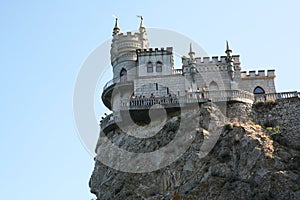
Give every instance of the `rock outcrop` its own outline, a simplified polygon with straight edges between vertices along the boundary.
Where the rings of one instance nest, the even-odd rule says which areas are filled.
[[[172,141],[183,117],[192,123],[197,123],[197,128],[193,130],[185,129],[194,132],[194,138],[188,149],[175,161],[166,167],[147,173],[130,173],[122,172],[106,166],[95,158],[95,167],[89,183],[92,192],[96,195],[98,200],[114,199],[145,199],[149,200],[166,199],[178,200],[183,199],[285,199],[300,199],[300,151],[299,147],[300,123],[300,102],[298,98],[290,100],[283,100],[273,103],[262,103],[251,106],[247,104],[231,103],[227,105],[227,118],[223,118],[221,111],[211,103],[203,104],[199,110],[172,117],[155,136],[146,139],[129,136],[118,128],[105,135],[118,146],[132,152],[152,152],[166,145]],[[206,141],[214,137],[218,139],[206,156],[200,156],[202,146]],[[217,134],[211,134],[217,129],[222,130]],[[288,109],[293,107],[293,113]]]

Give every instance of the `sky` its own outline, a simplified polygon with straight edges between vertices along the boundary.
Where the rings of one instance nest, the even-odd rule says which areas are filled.
[[[210,56],[224,55],[225,41],[229,41],[234,54],[241,54],[242,70],[276,69],[276,91],[300,91],[299,65],[300,29],[299,23],[300,15],[300,1],[292,0],[283,1],[275,0],[260,1],[256,0],[244,2],[235,0],[221,1],[182,1],[170,0],[160,1],[156,0],[146,1],[89,1],[77,0],[29,1],[0,0],[0,45],[1,91],[0,106],[1,110],[0,121],[1,125],[0,154],[2,159],[0,167],[0,199],[50,200],[57,199],[90,199],[94,197],[89,191],[88,182],[94,166],[93,156],[86,150],[76,128],[73,110],[73,95],[76,79],[84,62],[95,48],[111,38],[114,21],[113,15],[118,15],[121,31],[138,29],[139,21],[135,15],[143,15],[146,27],[168,29],[185,35],[197,42]],[[100,98],[103,81],[95,92],[97,97],[95,103],[97,108],[95,114],[99,119],[104,111]]]

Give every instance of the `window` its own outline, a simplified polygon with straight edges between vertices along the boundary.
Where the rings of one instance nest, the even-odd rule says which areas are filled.
[[[265,94],[265,93],[264,89],[258,86],[255,88],[253,93],[256,94]]]
[[[159,60],[156,64],[156,72],[162,72],[162,64]]]
[[[153,66],[152,62],[148,62],[147,67],[147,71],[148,73],[152,73],[153,71]]]
[[[120,73],[120,82],[123,82],[127,81],[127,70],[123,68],[122,69]]]
[[[220,90],[219,89],[219,88],[218,84],[214,81],[212,81],[209,85],[209,90],[214,91]]]

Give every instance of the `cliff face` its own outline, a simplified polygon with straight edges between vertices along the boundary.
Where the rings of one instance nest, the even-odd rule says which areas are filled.
[[[191,130],[189,125],[183,129],[187,131],[195,132],[193,140],[186,152],[170,165],[148,173],[129,173],[118,171],[103,164],[96,159],[95,166],[89,184],[92,192],[100,199],[195,199],[300,199],[300,192],[299,188],[300,182],[300,150],[299,146],[300,112],[300,101],[297,99],[281,100],[274,103],[260,103],[252,106],[240,103],[229,103],[226,108],[228,118],[224,120],[220,110],[212,104],[205,104],[197,111],[188,113],[180,117],[176,116],[168,120],[156,136],[146,139],[137,139],[128,135],[118,128],[106,135],[116,145],[129,151],[138,152],[151,152],[161,148],[172,141],[183,118],[191,123],[197,123],[197,129]],[[216,143],[206,156],[200,156],[201,150],[206,140],[217,136]],[[212,127],[221,130],[218,135],[212,134],[208,130]]]

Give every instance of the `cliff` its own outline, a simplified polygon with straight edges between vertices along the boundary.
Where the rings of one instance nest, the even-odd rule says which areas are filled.
[[[202,104],[199,110],[185,113],[180,116],[174,116],[167,120],[163,127],[155,136],[145,139],[130,136],[118,128],[105,135],[119,147],[134,152],[153,152],[169,144],[174,138],[184,119],[189,122],[183,129],[186,134],[193,133],[193,140],[185,152],[179,158],[169,165],[154,171],[146,173],[127,173],[108,167],[95,158],[95,167],[89,183],[92,192],[100,199],[171,199],[175,200],[186,199],[300,199],[300,130],[300,98],[292,98],[251,105],[242,103],[228,103],[225,107],[227,118],[224,117],[218,106],[208,103]],[[203,149],[204,143],[212,138],[216,139],[216,143],[212,145],[212,149]]]

